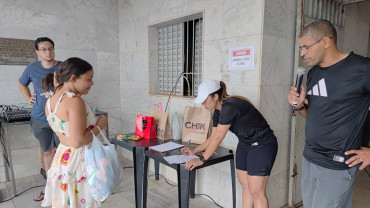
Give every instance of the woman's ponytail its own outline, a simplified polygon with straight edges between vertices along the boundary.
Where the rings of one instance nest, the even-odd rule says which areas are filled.
[[[41,86],[46,92],[51,91],[55,92],[54,91],[54,74],[50,72],[51,73],[49,73],[42,79]]]
[[[248,101],[251,105],[253,103],[248,99],[242,96],[236,95],[228,95],[227,92],[226,84],[222,81],[220,81],[221,88],[217,91],[213,93],[210,94],[213,96],[215,95],[213,94],[218,94],[219,96],[219,100],[226,100],[233,97],[236,98],[237,98]]]

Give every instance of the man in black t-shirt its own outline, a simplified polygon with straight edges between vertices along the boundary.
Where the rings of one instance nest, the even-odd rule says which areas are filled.
[[[305,208],[317,208],[336,207],[340,208],[351,207],[352,201],[352,186],[359,166],[349,166],[344,162],[351,157],[345,154],[346,150],[359,150],[363,140],[363,129],[370,102],[370,62],[368,58],[362,57],[353,53],[343,53],[338,50],[336,43],[337,38],[336,30],[332,24],[325,20],[319,20],[304,27],[299,35],[300,55],[307,65],[312,67],[307,76],[307,92],[303,87],[299,95],[297,89],[293,86],[288,96],[288,101],[306,120],[306,142],[303,153],[302,172],[302,192],[303,204]]]

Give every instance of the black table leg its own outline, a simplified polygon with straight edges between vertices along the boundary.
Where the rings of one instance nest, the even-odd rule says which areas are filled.
[[[236,193],[235,178],[235,170],[234,159],[230,159],[231,174],[232,184],[232,188],[233,204],[233,208],[236,208]]]
[[[155,160],[154,159],[155,167],[155,180],[159,180],[159,165],[160,165],[159,161]]]
[[[144,178],[143,185],[143,208],[146,208],[147,206],[147,202],[148,186],[148,175],[147,177],[148,169],[148,164],[149,158],[145,157],[144,162],[144,173],[143,180]]]
[[[177,165],[178,186],[179,207],[180,208],[188,208],[189,206],[189,187],[190,171],[186,170],[185,168],[185,164],[181,164]]]
[[[196,170],[194,170],[190,172],[190,197],[193,198],[195,197],[195,186],[196,174]]]
[[[142,208],[143,188],[143,182],[144,170],[145,148],[143,147],[135,147],[133,151],[134,170],[135,190],[136,195],[135,193],[136,208]]]

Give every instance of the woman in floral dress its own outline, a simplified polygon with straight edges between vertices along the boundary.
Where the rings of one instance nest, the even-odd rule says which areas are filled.
[[[85,169],[85,146],[91,143],[93,137],[93,133],[97,135],[100,132],[97,126],[104,130],[107,124],[107,119],[104,115],[96,118],[91,109],[79,95],[87,94],[93,84],[93,78],[94,72],[92,66],[87,62],[79,58],[69,58],[60,65],[59,74],[49,74],[42,80],[42,86],[46,91],[50,91],[53,96],[48,99],[45,109],[46,115],[50,126],[56,133],[60,140],[60,144],[58,147],[51,166],[47,174],[47,180],[44,199],[42,203],[42,207],[51,206],[54,208],[91,208],[100,206],[100,202],[96,201],[92,196],[89,189],[89,185],[86,180]],[[57,83],[59,85],[54,87]]]

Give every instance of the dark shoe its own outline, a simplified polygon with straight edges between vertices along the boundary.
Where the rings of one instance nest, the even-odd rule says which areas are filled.
[[[44,192],[42,191],[38,194],[40,195],[35,196],[34,201],[38,201],[36,202],[41,201],[44,199]]]

